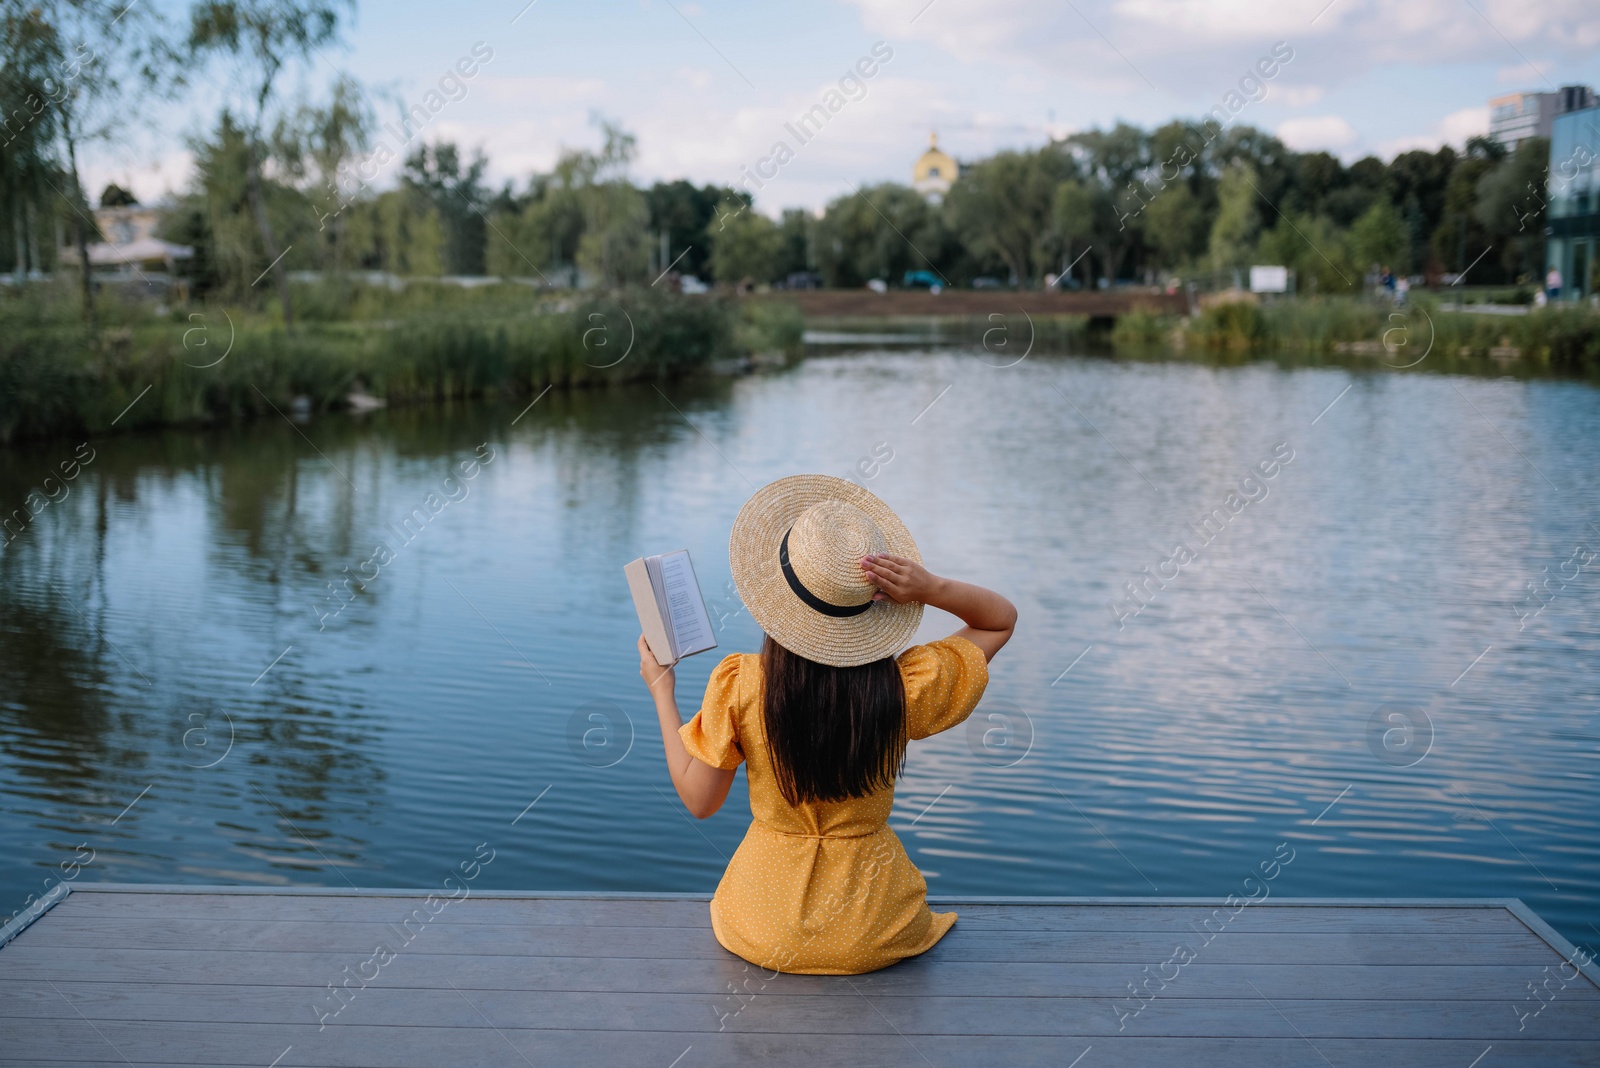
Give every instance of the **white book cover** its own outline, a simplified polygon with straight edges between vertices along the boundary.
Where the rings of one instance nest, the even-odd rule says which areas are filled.
[[[678,551],[640,558],[627,564],[624,569],[646,641],[657,661],[663,666],[671,666],[681,659],[716,647],[716,640],[688,551]]]

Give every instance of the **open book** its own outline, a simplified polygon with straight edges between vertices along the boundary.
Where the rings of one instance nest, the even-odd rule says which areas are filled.
[[[639,558],[627,564],[624,569],[646,641],[659,664],[669,667],[681,659],[716,647],[713,631],[687,549],[674,552]]]

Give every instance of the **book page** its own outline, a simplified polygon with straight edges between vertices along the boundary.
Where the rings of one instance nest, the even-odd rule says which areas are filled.
[[[660,574],[666,601],[668,623],[673,635],[674,651],[678,657],[688,656],[715,647],[716,643],[708,615],[687,550],[660,556]]]
[[[665,591],[661,565],[663,557],[656,555],[644,558],[648,574],[652,585],[653,595],[664,632],[668,648],[669,658],[668,663],[675,663],[682,655],[678,650],[676,639],[673,629],[667,595]]]

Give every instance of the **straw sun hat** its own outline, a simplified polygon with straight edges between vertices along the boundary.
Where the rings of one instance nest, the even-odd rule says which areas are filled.
[[[816,662],[838,667],[861,665],[893,655],[907,644],[921,622],[922,604],[871,600],[877,589],[859,565],[866,555],[889,553],[921,562],[920,554],[906,526],[884,502],[870,492],[844,479],[821,475],[796,475],[773,482],[752,495],[735,519],[730,539],[731,573],[742,600],[758,625],[782,647]]]

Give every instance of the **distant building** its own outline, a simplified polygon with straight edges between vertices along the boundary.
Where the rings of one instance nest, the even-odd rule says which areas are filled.
[[[1552,123],[1547,202],[1547,228],[1546,269],[1555,268],[1562,278],[1560,300],[1580,300],[1596,293],[1596,254],[1600,239],[1600,107],[1595,106],[1592,93],[1589,107],[1555,115]]]
[[[1595,107],[1595,92],[1591,87],[1570,84],[1554,92],[1520,92],[1492,98],[1489,102],[1490,112],[1490,138],[1504,146],[1509,151],[1514,151],[1519,143],[1531,137],[1551,137],[1554,117],[1566,112]]]
[[[959,177],[960,168],[955,159],[939,149],[936,132],[930,135],[930,147],[914,162],[912,174],[912,187],[932,203],[939,203]]]
[[[89,243],[87,251],[91,268],[98,273],[127,274],[154,272],[175,273],[175,262],[193,257],[192,247],[168,242],[157,237],[161,216],[160,210],[133,204],[124,204],[117,206],[104,206],[94,211],[94,219],[105,241]],[[69,246],[62,249],[61,256],[64,261],[77,263],[77,248]]]

